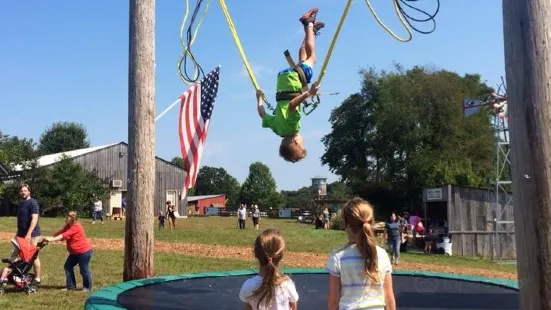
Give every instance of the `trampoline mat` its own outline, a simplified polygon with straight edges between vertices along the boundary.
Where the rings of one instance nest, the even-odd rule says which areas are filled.
[[[398,275],[393,275],[393,283],[398,309],[410,310],[423,309],[462,309],[477,310],[507,309],[519,310],[519,298],[518,291],[494,285],[457,280],[429,277]],[[243,282],[252,276],[230,276],[171,281],[135,288],[118,295],[118,303],[128,309],[192,309],[196,310],[207,309],[243,309],[243,302],[239,299],[238,295]],[[295,284],[299,295],[298,308],[303,309],[326,309],[326,304],[328,289],[328,274],[290,274]]]

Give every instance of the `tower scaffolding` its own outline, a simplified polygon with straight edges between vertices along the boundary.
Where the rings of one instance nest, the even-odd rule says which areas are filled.
[[[510,142],[509,138],[507,98],[505,85],[502,77],[502,83],[498,88],[497,92],[492,92],[489,99],[484,100],[468,99],[464,99],[463,103],[464,117],[469,117],[477,113],[483,108],[491,108],[494,112],[491,121],[494,132],[494,153],[493,158],[495,169],[495,176],[491,179],[489,187],[493,212],[492,216],[493,220],[493,260],[501,261],[505,258],[516,257],[516,247],[514,235],[513,199],[512,186],[510,152]],[[502,88],[504,93],[500,94]]]

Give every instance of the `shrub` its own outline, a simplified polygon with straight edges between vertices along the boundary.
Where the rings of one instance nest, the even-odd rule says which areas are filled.
[[[331,229],[338,230],[344,230],[344,224],[342,216],[342,210],[338,210],[337,212],[332,215],[330,221],[330,225]]]

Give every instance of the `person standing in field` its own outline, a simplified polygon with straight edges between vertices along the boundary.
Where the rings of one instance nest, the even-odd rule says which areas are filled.
[[[17,231],[16,236],[23,238],[35,246],[42,240],[41,231],[39,224],[39,205],[37,201],[31,197],[31,187],[27,184],[21,184],[19,187],[19,194],[21,201],[18,206],[17,213]],[[33,264],[33,266],[35,277],[32,284],[36,286],[40,285],[41,265],[39,257],[37,257]],[[14,249],[12,256],[14,259],[19,256],[18,249]]]
[[[104,223],[102,213],[103,215],[103,211],[102,200],[98,198],[96,198],[96,200],[93,204],[93,212],[92,216],[93,220],[92,224],[95,224],[97,218],[98,219],[99,218],[100,219],[102,224]]]
[[[83,291],[88,292],[92,290],[92,278],[89,266],[90,261],[93,255],[93,249],[88,239],[82,226],[78,221],[78,217],[76,211],[69,211],[66,215],[64,227],[51,237],[45,239],[50,242],[61,241],[66,241],[66,247],[69,254],[64,265],[64,267],[66,278],[66,285],[63,291],[71,291],[76,289],[76,281],[74,271],[74,266],[79,265],[80,272],[83,282]]]
[[[166,214],[168,218],[169,227],[173,230],[175,229],[175,220],[176,218],[175,213],[175,209],[171,202],[167,200],[166,205]],[[171,225],[172,222],[172,227]]]
[[[399,263],[400,253],[400,247],[402,242],[401,233],[401,227],[400,223],[397,219],[396,213],[391,213],[390,221],[385,224],[385,229],[386,237],[390,253],[391,253],[391,263],[396,265]]]
[[[324,228],[325,230],[329,229],[330,220],[328,208],[325,208],[323,212],[324,224]]]
[[[254,228],[258,230],[259,229],[260,213],[260,212],[257,205],[254,205],[254,209],[252,215],[252,217]]]
[[[332,251],[326,263],[326,268],[329,274],[328,310],[350,309],[397,310],[392,281],[392,266],[387,252],[376,243],[376,237],[373,229],[374,221],[373,207],[366,201],[360,198],[354,198],[346,203],[342,210],[342,214],[345,230],[348,236],[348,242]]]
[[[165,223],[166,217],[163,212],[164,211],[160,211],[159,213],[158,220],[158,224],[159,230],[164,229],[164,225]]]
[[[240,208],[238,211],[238,217],[239,229],[245,229],[246,219],[247,215],[246,212],[247,212],[244,204],[241,204]]]

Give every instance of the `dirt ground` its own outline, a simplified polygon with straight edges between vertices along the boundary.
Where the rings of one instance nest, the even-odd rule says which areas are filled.
[[[212,245],[185,243],[175,243],[156,241],[155,246],[155,251],[202,257],[211,257],[253,261],[253,257],[252,248],[247,247],[231,246]],[[501,271],[479,268],[469,268],[456,266],[430,265],[426,264],[409,262],[407,260],[394,267],[396,269],[427,271],[451,273],[456,274],[463,274],[511,279],[517,279],[517,275],[513,272]],[[294,252],[287,252],[284,261],[285,267],[302,267],[319,268],[323,267],[327,259],[326,255],[316,253]],[[117,239],[90,238],[95,249],[118,250],[123,250],[124,246],[124,240]],[[10,240],[14,234],[0,232],[0,240]]]

